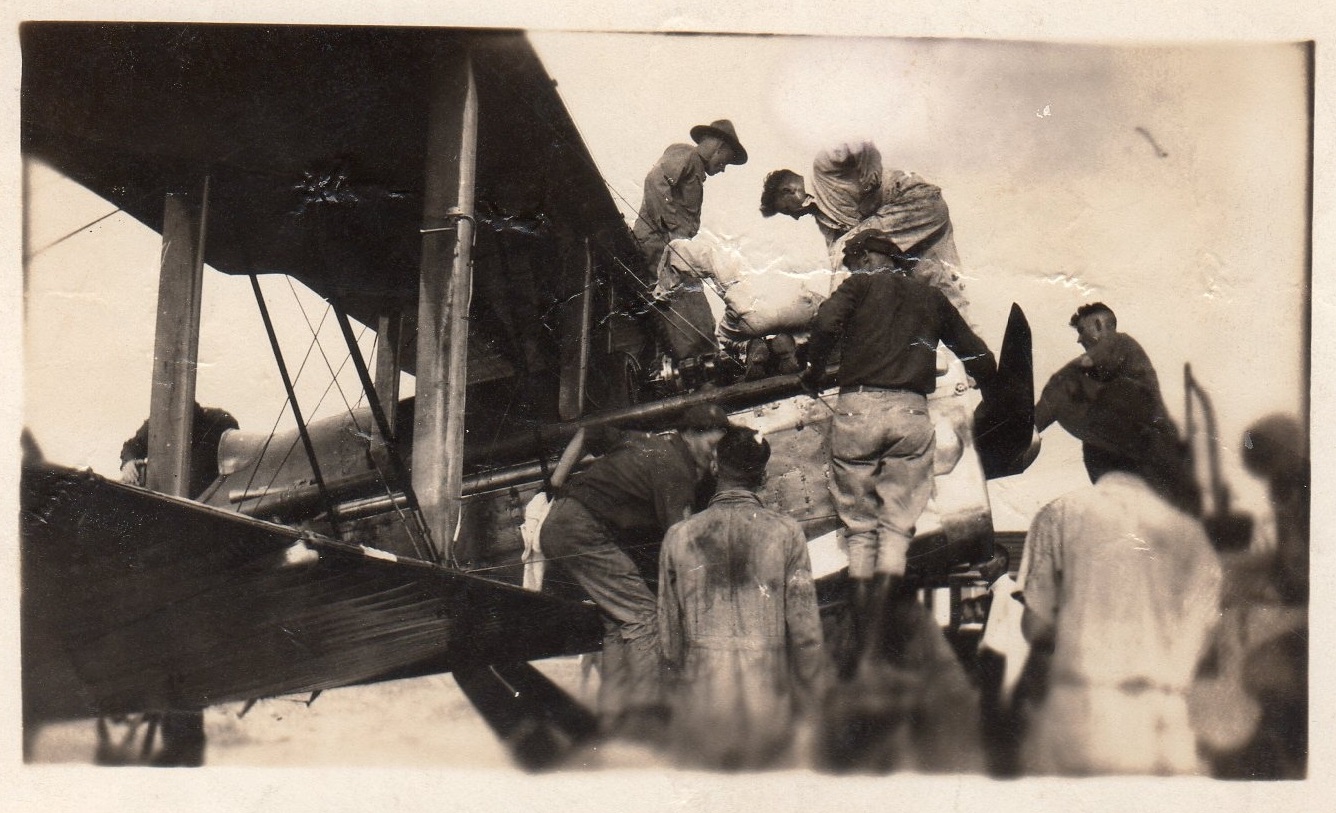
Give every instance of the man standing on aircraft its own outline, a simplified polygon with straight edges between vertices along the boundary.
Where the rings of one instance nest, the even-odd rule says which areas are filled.
[[[1117,319],[1111,308],[1100,301],[1079,307],[1070,321],[1085,352],[1055,373],[1044,387],[1034,413],[1036,431],[1041,432],[1056,421],[1081,442],[1088,473],[1094,483],[1098,451],[1118,441],[1102,436],[1107,434],[1102,428],[1111,423],[1100,414],[1121,409],[1120,401],[1144,401],[1151,405],[1155,432],[1151,439],[1156,443],[1165,444],[1177,441],[1177,431],[1168,415],[1161,393],[1156,372],[1144,350],[1131,336],[1117,331]]]
[[[994,356],[940,290],[911,277],[894,260],[903,253],[885,234],[865,229],[844,245],[845,260],[854,271],[819,308],[811,326],[807,368],[801,376],[802,384],[813,394],[820,389],[831,350],[840,343],[839,395],[830,435],[831,492],[846,533],[850,576],[854,585],[855,646],[841,665],[842,675],[850,676],[867,642],[870,619],[884,619],[889,601],[893,612],[886,631],[892,659],[911,626],[905,618],[914,595],[903,589],[907,552],[916,524],[931,495],[935,432],[927,410],[927,395],[935,388],[937,348],[940,340],[959,357],[982,390],[987,391],[997,371]]]
[[[803,177],[787,168],[772,172],[765,178],[760,209],[764,217],[782,214],[798,219],[809,214],[814,218],[830,250],[832,267],[840,267],[844,245],[865,229],[879,232],[900,249],[896,260],[915,276],[942,291],[963,316],[968,304],[959,275],[960,262],[954,239],[951,218],[940,188],[911,173],[883,168],[880,152],[870,141],[856,144],[843,144],[821,151],[813,162],[812,178],[813,192],[808,194]]]
[[[658,626],[665,662],[672,681],[671,746],[683,764],[731,770],[764,768],[776,765],[790,747],[799,716],[814,711],[825,663],[820,620],[805,535],[797,521],[762,506],[756,492],[764,482],[770,446],[745,427],[729,428],[718,446],[718,488],[707,509],[671,527],[661,552]]]
[[[701,403],[684,411],[675,431],[653,434],[632,434],[585,470],[573,476],[552,505],[540,531],[540,545],[546,556],[571,576],[603,612],[605,632],[598,708],[608,732],[635,738],[654,738],[660,731],[665,711],[661,694],[661,658],[656,619],[659,552],[665,530],[694,512],[699,484],[713,476],[716,446],[731,424],[721,407]]]
[[[745,164],[748,156],[730,120],[720,119],[709,125],[697,125],[689,132],[696,145],[676,144],[670,145],[645,178],[643,200],[632,232],[639,245],[647,269],[657,277],[654,298],[663,301],[662,320],[672,354],[679,359],[711,352],[714,348],[714,320],[698,280],[682,285],[676,275],[660,261],[670,240],[696,236],[700,226],[703,201],[703,184],[707,177],[723,172],[727,166]]]
[[[1153,401],[1125,399],[1117,403],[1117,414],[1091,473],[1095,483],[1059,498],[1037,513],[1027,537],[1021,570],[1024,606],[1023,630],[1032,647],[1031,658],[1047,659],[1048,684],[1029,723],[1023,750],[1023,765],[1028,772],[1071,774],[1202,774],[1186,696],[1211,631],[1220,615],[1221,565],[1196,514],[1184,510],[1178,495],[1194,491],[1174,481],[1189,474],[1179,459],[1181,448],[1154,444],[1156,413]]]
[[[237,420],[225,410],[202,406],[196,401],[192,420],[189,479],[185,495],[191,499],[199,499],[218,478],[218,447],[225,432],[240,428]],[[152,758],[152,764],[159,766],[198,766],[203,764],[206,741],[202,711],[166,711],[150,721],[150,730],[155,724],[161,727],[162,747]],[[135,435],[124,443],[120,456],[121,462],[122,482],[143,487],[146,483],[149,436],[149,421],[145,420]],[[124,760],[129,755],[112,753],[107,719],[101,717],[98,722],[99,741],[98,762],[112,762]]]

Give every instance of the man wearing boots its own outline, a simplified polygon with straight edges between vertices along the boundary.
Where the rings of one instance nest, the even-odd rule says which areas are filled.
[[[679,359],[714,351],[715,324],[708,302],[699,282],[680,285],[675,273],[661,262],[667,245],[671,240],[696,236],[700,226],[703,202],[703,185],[707,177],[721,173],[730,165],[745,165],[748,156],[731,121],[722,118],[708,125],[697,125],[689,132],[695,144],[671,144],[645,177],[643,200],[632,231],[649,271],[657,276],[654,295],[664,309],[655,313],[673,358]]]
[[[818,310],[811,325],[807,367],[800,380],[814,394],[821,386],[828,358],[838,341],[841,353],[838,377],[840,392],[831,431],[831,492],[845,529],[854,593],[855,645],[842,661],[841,674],[850,676],[864,647],[883,630],[868,630],[870,619],[887,624],[884,635],[893,661],[911,625],[903,620],[914,600],[902,590],[908,550],[916,524],[931,494],[935,432],[927,410],[927,394],[935,388],[937,347],[941,341],[958,356],[978,385],[986,391],[997,371],[994,356],[941,291],[911,277],[894,259],[903,254],[885,233],[866,230],[845,246],[845,261],[853,273]]]
[[[941,291],[911,277],[897,258],[903,253],[884,232],[866,232],[848,241],[844,260],[853,273],[816,312],[809,344],[809,367],[801,377],[809,392],[819,391],[831,349],[840,341],[839,394],[831,431],[831,490],[846,533],[853,598],[854,644],[839,656],[840,679],[823,700],[816,755],[819,767],[839,772],[940,771],[981,771],[984,761],[978,733],[978,696],[935,620],[905,583],[906,557],[915,526],[931,494],[935,435],[925,397],[935,387],[937,346],[941,341],[955,353],[985,392],[996,373],[995,358]]]

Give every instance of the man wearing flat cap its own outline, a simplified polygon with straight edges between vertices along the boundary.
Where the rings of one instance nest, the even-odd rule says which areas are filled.
[[[800,379],[811,393],[820,390],[828,358],[838,342],[841,352],[838,376],[840,391],[830,433],[831,493],[845,529],[854,594],[855,645],[842,664],[842,674],[851,675],[864,649],[874,654],[883,644],[894,660],[898,634],[911,628],[906,617],[914,593],[903,588],[907,552],[918,520],[931,494],[935,432],[926,401],[936,384],[936,358],[939,341],[953,351],[982,390],[990,386],[997,370],[994,356],[940,290],[910,276],[898,258],[903,254],[887,234],[865,230],[845,244],[844,257],[853,272],[819,308],[810,326],[808,365]],[[885,637],[870,622],[886,622]],[[875,648],[867,647],[874,636],[879,639]]]
[[[552,505],[540,532],[542,550],[590,596],[603,614],[605,633],[598,710],[608,733],[637,738],[652,738],[665,715],[661,694],[661,667],[656,618],[659,549],[666,529],[693,513],[698,486],[714,474],[715,448],[730,425],[726,412],[714,404],[697,404],[681,414],[675,430],[656,434],[630,433],[610,451],[570,480]]]
[[[672,697],[671,746],[679,761],[693,766],[732,770],[773,767],[783,762],[800,716],[814,708],[825,666],[819,615],[805,535],[796,520],[764,507],[756,493],[764,482],[770,447],[749,429],[739,427],[728,429],[718,447],[718,488],[707,509],[670,528],[660,553],[659,628]]]
[[[661,268],[663,253],[670,240],[695,237],[700,227],[703,199],[703,183],[707,177],[723,172],[727,166],[745,164],[748,157],[731,121],[722,118],[707,125],[697,125],[689,131],[695,145],[678,143],[670,146],[646,175],[642,203],[632,232],[640,247],[647,269],[656,276],[655,296],[664,298],[665,329],[671,353],[678,359],[710,352],[714,350],[714,323],[703,291],[697,281],[675,287],[672,279],[663,279]]]

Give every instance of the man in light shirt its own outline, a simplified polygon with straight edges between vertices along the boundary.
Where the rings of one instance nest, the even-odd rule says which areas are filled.
[[[1182,505],[1181,495],[1194,491],[1172,481],[1186,475],[1174,448],[1152,443],[1154,404],[1144,401],[1122,403],[1116,443],[1102,449],[1092,470],[1094,484],[1065,495],[1041,509],[1029,530],[1021,573],[1024,604],[1023,629],[1033,648],[1031,658],[1047,659],[1047,686],[1030,722],[1021,754],[1025,772],[1048,774],[1204,774],[1188,715],[1187,694],[1207,640],[1219,616],[1221,566],[1200,521]]]

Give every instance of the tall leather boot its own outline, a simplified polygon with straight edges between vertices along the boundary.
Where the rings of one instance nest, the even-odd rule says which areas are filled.
[[[837,670],[839,679],[846,680],[852,677],[867,647],[867,632],[869,607],[873,580],[864,578],[853,578],[850,594],[851,639],[842,654]]]

